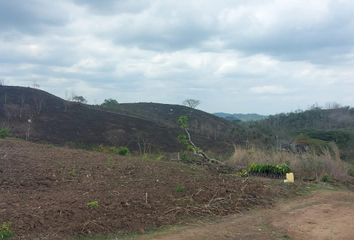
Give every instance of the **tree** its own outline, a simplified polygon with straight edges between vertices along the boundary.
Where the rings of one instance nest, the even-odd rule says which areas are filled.
[[[110,99],[105,99],[103,103],[102,102],[101,107],[108,108],[113,108],[117,106],[118,105],[119,105],[118,101],[114,99],[108,98]]]
[[[188,99],[184,100],[182,104],[193,109],[195,109],[200,103],[200,101],[195,99]]]
[[[218,160],[211,158],[202,150],[197,146],[195,144],[192,140],[191,135],[188,128],[188,117],[183,115],[184,116],[180,116],[177,120],[180,127],[185,132],[182,134],[178,135],[178,138],[179,142],[185,146],[187,150],[193,152],[193,154],[198,156],[202,159],[204,163],[215,165],[219,167],[225,167],[224,163]]]
[[[74,96],[73,95],[72,100],[79,103],[87,103],[87,100],[82,96]]]

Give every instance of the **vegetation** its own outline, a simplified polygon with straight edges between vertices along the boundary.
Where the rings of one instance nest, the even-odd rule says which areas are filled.
[[[118,154],[124,156],[128,155],[130,152],[128,148],[126,147],[119,147],[117,150]]]
[[[248,149],[238,147],[231,158],[227,161],[227,165],[237,168],[247,170],[246,172],[241,170],[240,175],[246,175],[250,172],[256,175],[265,175],[270,174],[274,171],[275,174],[290,171],[294,172],[297,179],[308,180],[315,180],[320,181],[323,176],[328,176],[332,179],[339,180],[347,180],[349,175],[349,165],[340,159],[337,154],[334,154],[327,150],[323,150],[321,154],[316,154],[315,152],[295,153],[285,151],[263,150],[254,148]],[[277,169],[276,166],[282,166],[283,170]]]
[[[203,163],[210,165],[217,165],[224,166],[224,163],[215,159],[209,157],[205,152],[195,145],[191,138],[191,135],[188,128],[188,117],[186,116],[181,116],[178,118],[178,122],[180,126],[180,128],[184,130],[184,133],[178,135],[178,139],[180,143],[186,147],[187,151],[193,152],[194,155],[198,156],[202,159]]]
[[[117,107],[119,104],[117,100],[109,98],[110,99],[105,99],[103,103],[100,106],[104,108],[111,109]]]
[[[10,136],[10,130],[7,128],[0,128],[0,139],[2,139],[6,138]]]
[[[74,102],[83,103],[87,103],[87,100],[82,96],[73,96],[72,99]]]
[[[11,229],[11,224],[7,222],[0,224],[0,240],[4,240],[9,239],[14,235]]]
[[[87,203],[87,207],[91,209],[97,209],[99,206],[99,202],[96,200],[92,200],[94,201],[91,201]]]
[[[291,172],[290,167],[285,163],[275,165],[271,164],[253,163],[248,167],[247,171],[249,174],[254,175],[270,176],[275,177],[282,177],[286,175],[284,174]]]
[[[175,190],[177,193],[181,193],[186,191],[185,187],[184,186],[179,184],[179,185],[176,186]]]

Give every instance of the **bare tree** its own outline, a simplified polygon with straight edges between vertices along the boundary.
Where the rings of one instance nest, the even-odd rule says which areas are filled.
[[[37,115],[41,115],[40,114],[43,108],[44,104],[44,97],[40,96],[35,96],[33,99],[34,104],[36,113]]]
[[[182,104],[193,109],[195,109],[200,103],[200,101],[195,99],[188,99],[184,100]]]
[[[22,119],[22,115],[25,103],[25,97],[22,93],[20,100],[20,111],[19,115],[20,119]]]
[[[5,86],[5,80],[4,79],[0,79],[0,86]]]
[[[40,88],[40,85],[35,81],[33,81],[32,87],[38,89]]]

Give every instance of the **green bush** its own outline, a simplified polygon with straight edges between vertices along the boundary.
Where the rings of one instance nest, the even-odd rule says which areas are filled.
[[[247,173],[253,175],[272,176],[279,177],[283,176],[287,173],[291,172],[290,167],[286,164],[279,164],[275,165],[269,164],[263,164],[253,163],[248,167],[247,172]]]
[[[5,240],[10,238],[14,235],[11,229],[11,224],[9,223],[2,223],[0,226],[0,240]]]
[[[0,128],[0,139],[2,139],[6,138],[10,136],[10,132],[8,128]]]
[[[125,156],[129,154],[130,152],[128,148],[126,147],[119,147],[118,150],[118,154],[122,156]]]
[[[328,175],[324,175],[323,177],[322,175],[321,181],[327,183],[332,182],[332,178]]]
[[[99,206],[99,202],[96,200],[92,201],[91,201],[87,203],[87,207],[89,207],[91,209],[97,209]]]

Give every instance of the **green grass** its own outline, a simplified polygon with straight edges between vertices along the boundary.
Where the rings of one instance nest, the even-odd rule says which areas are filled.
[[[0,240],[6,240],[11,238],[14,234],[11,229],[11,223],[5,222],[0,225]]]
[[[179,185],[176,186],[175,190],[177,193],[181,193],[186,191],[185,186],[179,184]]]

